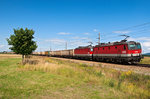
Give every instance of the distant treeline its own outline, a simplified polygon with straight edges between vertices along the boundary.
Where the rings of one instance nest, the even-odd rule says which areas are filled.
[[[150,55],[144,55],[142,56],[150,57]]]

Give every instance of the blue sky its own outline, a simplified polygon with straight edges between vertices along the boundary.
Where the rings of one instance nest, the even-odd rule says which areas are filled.
[[[133,40],[141,42],[143,49],[143,53],[150,52],[150,22],[150,6],[150,0],[0,0],[0,51],[5,51],[3,50],[9,51],[8,46],[6,39],[13,33],[13,29],[20,28],[27,28],[35,30],[35,41],[37,41],[38,46],[37,51],[43,51],[51,49],[54,50],[65,49],[66,41],[69,49],[84,45],[88,45],[87,42],[92,41],[95,46],[96,42],[97,42],[98,32],[102,33],[101,34],[101,42],[108,42],[119,41],[124,38],[118,35],[126,34],[130,36],[129,40]]]

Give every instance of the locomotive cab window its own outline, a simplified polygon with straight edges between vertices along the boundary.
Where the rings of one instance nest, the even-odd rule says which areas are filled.
[[[141,49],[141,45],[139,44],[137,44],[137,49]]]
[[[138,43],[136,44],[129,44],[128,46],[130,50],[141,49],[141,45]]]
[[[134,44],[130,44],[128,45],[130,50],[135,50],[136,49],[136,45]]]

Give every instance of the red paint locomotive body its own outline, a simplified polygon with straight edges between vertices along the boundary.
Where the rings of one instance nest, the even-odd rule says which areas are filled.
[[[129,62],[133,63],[138,62],[140,61],[142,57],[141,52],[141,47],[140,43],[132,41],[128,42],[122,41],[120,42],[108,43],[104,44],[106,43],[101,43],[100,45],[96,45],[93,49],[93,60],[102,61],[121,62],[119,63],[125,62]]]
[[[93,49],[93,47],[91,46],[86,46],[84,47],[79,47],[75,49],[74,50],[74,56],[75,58],[86,59],[92,59]]]

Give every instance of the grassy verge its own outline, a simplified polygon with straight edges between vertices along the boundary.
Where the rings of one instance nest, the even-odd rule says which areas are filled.
[[[144,59],[141,60],[140,64],[150,64],[150,57],[148,56],[144,56]]]
[[[69,65],[75,67],[77,67],[87,72],[91,76],[92,80],[88,79],[90,83],[90,81],[94,81],[93,79],[95,78],[95,83],[100,83],[98,84],[104,85],[108,87],[110,87],[120,91],[120,92],[124,92],[130,96],[130,95],[133,96],[140,98],[150,98],[150,76],[147,75],[137,74],[131,71],[124,72],[113,69],[110,69],[102,67],[100,63],[98,67],[96,66],[91,67],[84,64],[72,63],[69,61],[63,61],[55,59],[48,59],[49,62],[57,64],[62,64]]]
[[[23,66],[18,63],[22,60],[19,58],[6,58],[2,60],[0,60],[0,98],[19,98],[17,99],[24,98],[56,98],[60,99],[64,98],[87,99],[92,99],[117,98],[122,99],[131,98],[135,99],[140,98],[150,98],[149,91],[150,93],[150,76],[148,76],[136,74],[131,71],[125,72],[121,72],[116,70],[104,68],[101,65],[92,67],[88,66],[84,64],[73,63],[69,61],[64,61],[48,58],[33,57],[33,58],[28,61],[26,65]]]

